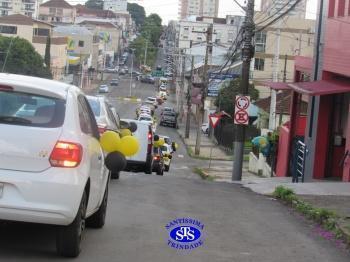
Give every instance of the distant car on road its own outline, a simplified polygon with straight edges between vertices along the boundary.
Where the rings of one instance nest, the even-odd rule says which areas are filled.
[[[105,85],[100,85],[99,88],[99,93],[108,93],[109,92],[109,88],[108,85],[103,84]]]
[[[145,102],[150,103],[152,103],[156,108],[158,104],[157,99],[156,97],[147,97],[145,101]]]
[[[178,127],[177,120],[177,114],[175,112],[169,111],[165,111],[161,114],[160,125],[163,126],[173,126],[171,127],[176,128]]]
[[[143,83],[154,84],[155,84],[155,79],[151,76],[145,76],[141,77],[140,81]]]
[[[110,85],[113,86],[118,86],[119,84],[119,80],[117,79],[113,79],[110,81]]]

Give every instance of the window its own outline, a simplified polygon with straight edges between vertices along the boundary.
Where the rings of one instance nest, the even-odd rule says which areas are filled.
[[[40,95],[25,93],[0,91],[0,123],[4,124],[48,128],[56,128],[62,126],[65,116],[65,101],[61,99],[40,96]]]
[[[190,29],[188,27],[184,27],[184,30],[187,31]]]
[[[264,71],[264,66],[265,60],[260,58],[255,58],[254,69],[260,71]]]
[[[93,135],[91,120],[89,116],[89,111],[88,111],[86,103],[82,96],[79,96],[78,99],[78,105],[79,119],[81,130],[83,133]]]
[[[8,15],[8,11],[6,10],[1,10],[1,15],[3,16],[7,16]]]
[[[54,14],[52,15],[56,14],[56,8],[49,8],[49,12],[51,15]]]
[[[258,32],[257,34],[256,32],[255,39],[255,48],[256,52],[260,52],[264,53],[265,52],[266,44],[266,32]]]
[[[50,34],[50,29],[40,28],[34,28],[33,31],[34,36],[49,36]]]
[[[7,2],[2,2],[2,8],[7,8],[10,6],[8,4],[10,3]]]
[[[0,25],[0,33],[9,34],[17,34],[17,27],[15,26],[6,26]]]
[[[63,14],[63,9],[58,9],[57,8],[56,13],[58,16],[62,16]]]
[[[197,40],[202,41],[202,37],[197,37]]]
[[[84,41],[80,40],[79,39],[78,46],[80,47],[84,47]]]

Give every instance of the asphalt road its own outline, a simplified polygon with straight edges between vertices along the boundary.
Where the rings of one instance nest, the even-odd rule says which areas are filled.
[[[315,232],[315,227],[294,214],[279,202],[253,193],[237,185],[203,181],[190,171],[193,166],[206,163],[198,160],[190,159],[186,154],[182,145],[174,156],[170,172],[163,176],[128,173],[122,173],[119,181],[111,180],[109,194],[108,213],[105,227],[101,230],[87,229],[82,245],[83,253],[74,261],[95,262],[113,261],[128,262],[162,262],[166,261],[207,262],[283,262],[346,262],[350,261],[349,253],[331,242],[321,238]],[[54,228],[50,226],[10,223],[0,225],[0,261],[67,261],[55,254]],[[204,244],[197,249],[185,252],[173,249],[167,245],[168,235],[165,225],[172,219],[188,217],[200,220],[204,225]],[[134,118],[137,103],[124,102],[114,98],[128,95],[129,90],[128,79],[123,79],[118,87],[114,88],[109,96],[121,117]],[[153,95],[155,91],[152,85],[138,84],[134,91],[136,95],[142,98]],[[176,130],[171,128],[158,127],[158,133],[167,135],[179,142]]]

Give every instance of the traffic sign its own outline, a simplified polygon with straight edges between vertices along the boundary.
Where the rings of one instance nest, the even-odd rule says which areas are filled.
[[[244,96],[238,95],[237,97],[236,95],[235,106],[234,123],[238,125],[248,125],[249,123],[249,113],[248,115],[250,104],[250,97],[248,96]]]
[[[209,117],[210,123],[213,128],[215,128],[219,122],[219,121],[221,118],[221,116],[219,115],[209,115]]]

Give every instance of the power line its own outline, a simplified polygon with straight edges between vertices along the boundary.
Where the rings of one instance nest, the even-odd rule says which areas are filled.
[[[256,23],[256,25],[260,25],[260,24],[264,23],[272,18],[276,15],[278,14],[286,7],[290,4],[289,1],[286,1],[286,2],[283,7],[279,10],[278,10],[273,14],[268,17],[262,21]],[[275,1],[274,2],[275,4]]]

